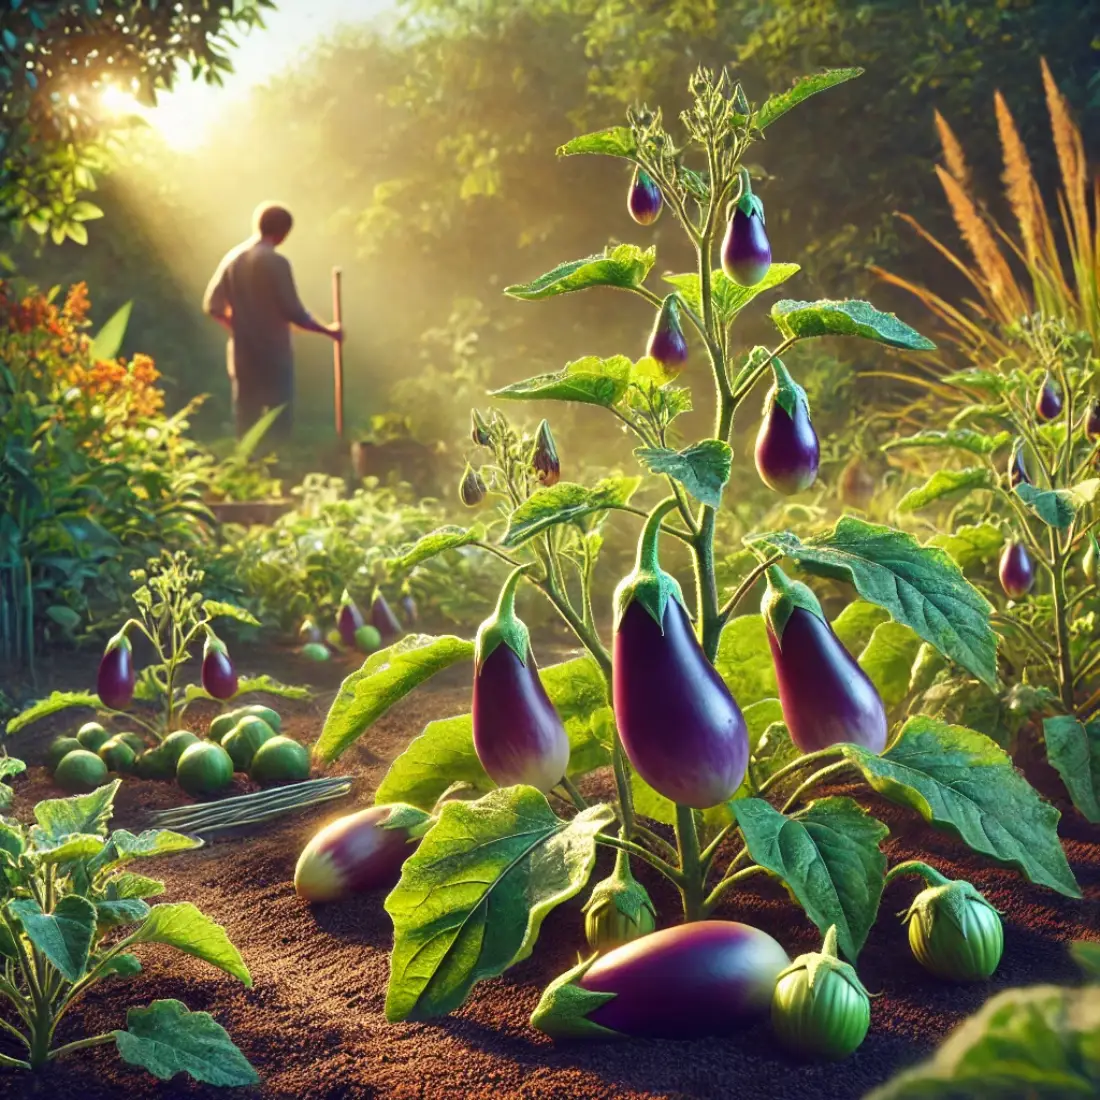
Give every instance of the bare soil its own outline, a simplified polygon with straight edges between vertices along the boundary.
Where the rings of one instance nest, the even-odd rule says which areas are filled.
[[[323,821],[369,804],[386,767],[428,720],[467,710],[467,668],[447,672],[389,713],[331,769],[356,779],[350,798],[237,836],[212,839],[198,852],[163,859],[141,869],[167,881],[166,901],[190,900],[225,927],[251,969],[255,986],[250,990],[205,964],[162,948],[144,950],[144,973],[131,982],[102,985],[66,1018],[58,1042],[123,1026],[127,1007],[170,997],[215,1015],[256,1067],[264,1083],[238,1094],[268,1100],[527,1098],[610,1100],[729,1098],[856,1098],[929,1052],[949,1029],[1000,988],[1080,980],[1065,948],[1072,939],[1100,939],[1100,829],[1086,825],[1057,795],[1057,784],[1042,764],[1031,777],[1063,809],[1062,837],[1086,899],[1077,902],[1029,885],[1014,870],[994,866],[907,812],[862,789],[850,789],[892,829],[885,847],[891,862],[918,857],[975,884],[1005,913],[1005,956],[993,981],[975,986],[951,986],[927,976],[912,959],[898,913],[918,889],[915,880],[891,884],[859,964],[861,978],[874,993],[871,1033],[857,1054],[840,1064],[798,1064],[777,1049],[764,1023],[733,1039],[689,1042],[631,1041],[555,1045],[527,1024],[544,985],[575,962],[584,947],[579,899],[559,909],[546,920],[533,958],[498,979],[480,983],[467,1005],[450,1018],[423,1024],[389,1025],[382,1016],[392,931],[379,894],[312,909],[292,892],[292,873],[299,851]],[[225,1095],[180,1077],[168,1085],[126,1065],[107,1046],[75,1054],[37,1078],[0,1072],[0,1095],[7,1100],[61,1097],[108,1100]],[[350,666],[309,664],[289,653],[253,651],[247,672],[268,672],[290,683],[312,682],[323,694],[309,704],[278,703],[288,734],[308,743],[316,739],[333,693]],[[719,915],[765,928],[793,955],[816,947],[817,933],[777,884],[754,877]],[[50,738],[81,722],[70,719],[44,722],[12,740],[9,750],[34,765],[18,785],[13,814],[27,820],[37,799],[59,795],[40,765]],[[148,812],[188,800],[174,784],[124,780],[114,824],[133,829],[148,826]],[[75,688],[91,681],[94,663],[59,658],[41,686]],[[647,882],[662,914],[674,921],[677,906],[659,882]],[[195,710],[187,724],[201,731],[213,713]]]

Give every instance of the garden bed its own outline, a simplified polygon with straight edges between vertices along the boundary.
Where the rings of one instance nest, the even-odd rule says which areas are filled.
[[[914,815],[862,791],[861,797],[892,830],[884,847],[891,861],[925,858],[953,877],[970,878],[1005,915],[1005,955],[989,985],[953,988],[927,976],[912,959],[896,912],[905,908],[918,887],[903,881],[887,888],[879,919],[859,960],[860,976],[874,993],[871,1034],[854,1056],[839,1065],[798,1065],[777,1049],[765,1024],[734,1040],[553,1045],[526,1023],[546,982],[573,964],[583,948],[579,898],[548,917],[534,958],[478,988],[468,1004],[453,1017],[433,1023],[389,1025],[382,1015],[392,929],[379,894],[312,910],[294,895],[290,880],[300,850],[321,820],[369,803],[387,764],[430,719],[467,709],[467,667],[450,670],[388,713],[331,771],[357,777],[349,800],[236,837],[215,838],[200,852],[165,859],[149,870],[168,882],[167,901],[189,899],[226,927],[250,968],[256,985],[249,991],[203,963],[156,948],[145,951],[145,974],[114,990],[108,982],[71,1013],[58,1040],[121,1026],[127,1006],[169,996],[213,1013],[261,1074],[264,1085],[243,1095],[304,1100],[368,1097],[417,1098],[510,1097],[603,1100],[647,1097],[856,1098],[929,1051],[943,1034],[998,989],[1043,982],[1076,982],[1079,976],[1064,947],[1071,939],[1097,938],[1100,925],[1100,829],[1086,825],[1059,797],[1053,775],[1040,763],[1028,777],[1059,803],[1067,855],[1086,898],[1077,902],[1029,885],[1014,871],[998,868],[926,826]],[[39,1080],[0,1073],[4,1100],[78,1094],[83,1099],[231,1095],[179,1078],[168,1086],[121,1062],[111,1047],[77,1053]],[[818,946],[818,932],[773,882],[752,879],[745,890],[730,897],[719,915],[764,927],[793,955]],[[184,800],[176,785],[127,779],[117,800],[116,827],[146,827],[148,812]],[[322,691],[334,692],[346,667],[307,665],[294,657],[252,651],[239,663],[263,668],[289,683],[311,680]],[[315,741],[332,694],[308,704],[283,703],[284,731],[305,742]],[[56,794],[42,768],[18,782],[14,814],[26,818],[35,801]],[[59,725],[44,721],[8,748],[36,766]],[[666,916],[678,908],[661,881],[645,881]],[[68,660],[57,665],[67,682],[89,678]],[[195,709],[195,725],[209,718]]]

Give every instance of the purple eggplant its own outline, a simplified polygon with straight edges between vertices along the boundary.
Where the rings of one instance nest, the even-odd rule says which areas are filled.
[[[105,707],[115,710],[124,710],[132,701],[136,684],[136,674],[133,663],[132,650],[124,629],[109,639],[102,656],[97,675],[97,694]]]
[[[654,223],[660,215],[662,207],[662,194],[658,186],[645,170],[639,166],[635,168],[628,195],[628,209],[631,217],[640,225],[649,225]]]
[[[1010,598],[1018,600],[1027,594],[1033,586],[1035,579],[1034,565],[1024,543],[1017,541],[1010,541],[1005,546],[999,562],[999,578],[1003,589]]]
[[[491,446],[491,437],[488,425],[477,409],[471,409],[471,437],[475,445],[485,447]]]
[[[215,699],[224,700],[232,698],[238,691],[238,676],[225,644],[208,628],[201,669],[201,680],[204,690]]]
[[[632,1036],[646,1038],[692,1039],[710,1035],[735,1035],[768,1014],[779,974],[791,963],[785,949],[767,933],[739,922],[706,920],[657,931],[583,963],[558,978],[546,990],[531,1019],[532,1025],[555,1038]]]
[[[806,754],[842,743],[856,744],[876,754],[885,748],[888,731],[886,710],[878,691],[832,630],[814,593],[804,584],[790,581],[777,566],[768,569],[768,585],[761,606],[766,625],[784,718],[793,743]]]
[[[613,683],[614,711],[623,747],[634,769],[652,788],[676,803],[703,810],[728,800],[744,780],[749,754],[747,730],[741,710],[720,676],[704,655],[684,606],[679,584],[658,565],[658,544],[661,519],[677,503],[670,497],[652,512],[641,535],[635,570],[620,583],[615,595],[615,627],[613,649]]]
[[[482,502],[486,494],[486,486],[479,472],[467,464],[459,486],[459,495],[462,503],[468,507],[476,507]]]
[[[410,627],[415,625],[418,621],[418,611],[416,603],[411,591],[405,588],[400,595],[398,603],[405,621]]]
[[[1063,399],[1053,380],[1048,373],[1044,378],[1042,385],[1037,395],[1035,405],[1036,413],[1039,419],[1045,421],[1052,421],[1062,414],[1063,406]]]
[[[1091,405],[1085,424],[1085,430],[1086,438],[1093,443],[1100,439],[1100,400],[1094,400]]]
[[[380,589],[376,588],[374,593],[370,611],[371,623],[379,633],[383,644],[389,645],[398,638],[403,632],[402,628]]]
[[[495,613],[481,625],[477,634],[472,699],[473,742],[478,757],[489,778],[502,787],[525,784],[547,793],[565,776],[570,756],[569,741],[561,719],[550,700],[539,677],[526,626],[515,613],[515,592],[526,565],[515,570],[503,585]]]
[[[764,415],[756,441],[755,460],[759,476],[770,489],[785,495],[793,495],[810,487],[816,479],[820,458],[820,445],[810,419],[808,403],[805,392],[793,379],[782,363],[777,359],[772,362],[775,381],[765,400]]]
[[[1033,481],[1026,467],[1022,446],[1018,446],[1014,449],[1010,461],[1008,473],[1010,485],[1014,487],[1022,483],[1032,485]]]
[[[679,305],[676,295],[672,294],[665,298],[654,324],[647,346],[647,355],[653,358],[667,370],[675,371],[680,369],[688,358],[688,345],[682,329],[679,314]]]
[[[359,608],[346,589],[342,593],[337,620],[337,626],[341,642],[348,648],[354,648],[355,644],[356,633],[364,624],[364,618]]]
[[[735,284],[744,287],[752,287],[760,283],[767,275],[771,265],[772,253],[766,230],[763,204],[751,190],[747,173],[742,174],[742,193],[730,219],[721,249],[722,266],[725,273]]]
[[[560,479],[560,462],[548,421],[544,419],[537,430],[531,458],[531,464],[542,486],[547,487],[555,485]]]

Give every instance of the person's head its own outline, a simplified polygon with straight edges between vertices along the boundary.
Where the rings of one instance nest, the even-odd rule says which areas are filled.
[[[287,208],[277,203],[262,203],[255,211],[253,221],[254,231],[261,237],[276,245],[280,244],[288,236],[293,224],[292,216]]]

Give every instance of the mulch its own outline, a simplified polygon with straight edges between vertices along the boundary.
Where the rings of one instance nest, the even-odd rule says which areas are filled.
[[[251,990],[197,960],[163,948],[143,949],[144,972],[132,982],[101,985],[65,1019],[58,1042],[123,1026],[127,1007],[169,997],[213,1014],[256,1067],[264,1083],[237,1095],[266,1100],[443,1100],[527,1098],[585,1100],[653,1100],[857,1098],[930,1052],[947,1031],[1001,988],[1081,980],[1065,948],[1074,938],[1100,939],[1100,833],[1063,804],[1052,776],[1040,765],[1031,777],[1064,810],[1061,831],[1071,865],[1087,897],[1079,902],[1027,884],[1016,872],[992,864],[861,787],[848,789],[891,828],[885,848],[891,862],[921,857],[954,878],[968,878],[1005,914],[1005,956],[992,981],[974,986],[946,985],[925,974],[910,957],[904,927],[896,918],[919,889],[916,879],[892,883],[859,963],[860,977],[873,993],[871,1033],[859,1051],[840,1064],[800,1064],[778,1049],[764,1023],[732,1039],[553,1044],[527,1024],[544,985],[575,962],[584,947],[580,898],[558,909],[546,920],[533,956],[502,977],[479,984],[467,1004],[451,1017],[428,1023],[390,1025],[383,1016],[392,930],[379,894],[312,909],[295,896],[291,883],[297,855],[321,822],[367,804],[388,763],[429,720],[467,710],[466,668],[447,672],[389,712],[332,770],[356,778],[350,798],[241,836],[211,839],[201,851],[147,863],[141,870],[167,882],[165,901],[190,900],[225,927],[253,973]],[[35,1078],[0,1071],[0,1095],[7,1100],[61,1097],[109,1100],[226,1095],[181,1077],[167,1085],[123,1063],[109,1046],[78,1053]],[[792,955],[817,947],[817,933],[777,883],[756,877],[718,915],[762,927]],[[308,704],[279,704],[288,734],[308,743],[317,738],[331,694],[349,667],[311,665],[287,653],[253,652],[249,661],[288,682],[311,682],[328,693]],[[140,829],[150,811],[187,800],[174,784],[125,780],[117,804],[114,826]],[[36,800],[59,795],[40,765],[17,783],[14,814],[26,820]],[[9,751],[38,766],[50,739],[66,727],[58,718],[13,739]],[[71,688],[90,680],[92,665],[64,660],[45,677]],[[669,922],[678,908],[669,892],[639,872]],[[196,709],[187,724],[202,730],[211,716]]]

